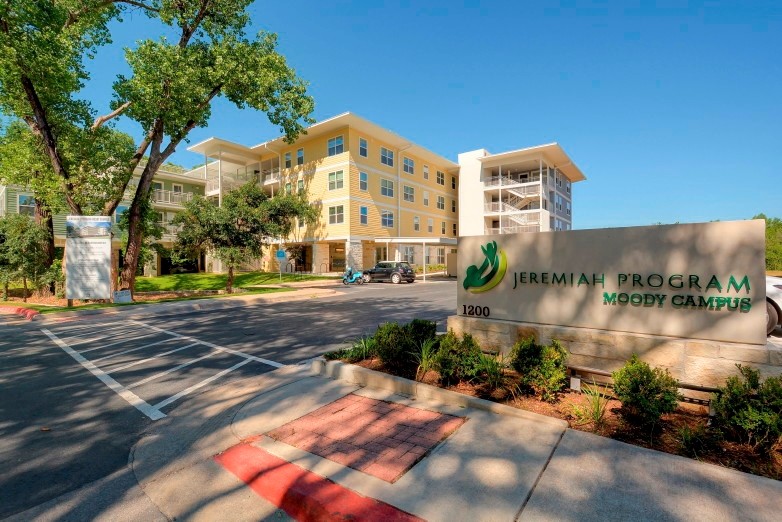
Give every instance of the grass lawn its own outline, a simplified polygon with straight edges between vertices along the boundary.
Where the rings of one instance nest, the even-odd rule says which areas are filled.
[[[152,277],[140,277],[136,279],[136,291],[140,292],[157,291],[215,290],[225,289],[228,274],[200,273],[198,274],[181,274]],[[239,288],[251,286],[270,284],[278,284],[280,280],[280,273],[250,272],[237,274],[234,280],[234,286]],[[282,283],[329,279],[333,278],[303,274],[282,273]]]

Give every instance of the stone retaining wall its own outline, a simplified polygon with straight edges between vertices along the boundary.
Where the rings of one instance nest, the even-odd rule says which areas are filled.
[[[678,338],[583,328],[557,326],[458,316],[449,316],[447,326],[459,334],[467,332],[473,335],[483,348],[507,354],[517,340],[532,336],[537,342],[545,344],[555,338],[570,350],[569,364],[607,371],[613,371],[619,368],[635,353],[643,360],[654,366],[667,368],[675,378],[681,382],[703,386],[717,387],[723,385],[727,378],[738,374],[736,363],[758,368],[763,376],[776,376],[782,374],[782,344],[768,343],[764,346]]]

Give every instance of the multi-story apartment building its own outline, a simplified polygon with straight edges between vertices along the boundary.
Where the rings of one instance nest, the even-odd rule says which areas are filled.
[[[545,231],[571,230],[573,221],[572,184],[585,179],[584,175],[558,144],[554,143],[491,155],[484,149],[458,154],[461,181],[459,191],[460,214],[459,234],[463,236]]]
[[[405,260],[413,264],[445,264],[449,253],[455,252],[458,236],[572,229],[572,184],[586,178],[557,143],[494,154],[482,149],[458,155],[457,164],[355,114],[345,113],[310,126],[294,143],[288,144],[280,137],[250,147],[214,137],[188,148],[203,157],[202,165],[189,171],[164,166],[153,180],[152,204],[165,231],[161,243],[172,247],[177,231],[170,221],[196,193],[221,203],[224,193],[254,179],[271,195],[281,192],[304,193],[320,214],[315,224],[296,223],[288,238],[269,238],[273,246],[253,267],[271,270],[279,269],[275,254],[280,245],[296,256],[287,258],[282,269],[321,272],[341,271],[346,267],[365,268],[385,259]],[[32,193],[16,186],[0,187],[0,216],[7,212],[34,213]],[[167,274],[171,269],[168,259],[158,259],[144,270],[148,274]],[[56,244],[62,246],[65,236],[64,215],[54,217]],[[117,222],[132,198],[136,187],[133,180],[113,219]],[[218,260],[206,258],[193,265],[209,271],[223,271]],[[123,247],[118,240],[115,249]]]
[[[200,175],[206,181],[206,196],[219,202],[225,192],[251,179],[258,179],[269,193],[305,191],[309,201],[319,209],[319,219],[312,225],[297,223],[290,237],[277,239],[286,248],[295,245],[298,259],[288,261],[300,269],[317,272],[340,271],[349,266],[360,268],[372,266],[378,260],[390,259],[405,260],[413,264],[445,264],[446,254],[455,249],[458,230],[458,164],[354,114],[344,113],[311,126],[292,145],[278,138],[250,147],[215,138],[210,138],[188,149],[204,156],[204,166],[187,173],[191,178]],[[262,262],[262,268],[277,269],[273,248]],[[217,269],[217,260],[211,260],[212,266]]]

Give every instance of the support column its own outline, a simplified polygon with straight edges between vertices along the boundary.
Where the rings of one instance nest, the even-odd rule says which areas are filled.
[[[329,251],[329,243],[316,242],[312,244],[312,273],[320,273],[328,271],[330,266]]]
[[[345,243],[345,248],[346,268],[351,267],[356,270],[363,270],[363,246],[361,240],[352,240],[348,239]]]

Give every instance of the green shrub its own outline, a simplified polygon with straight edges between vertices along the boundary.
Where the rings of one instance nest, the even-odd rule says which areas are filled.
[[[357,339],[352,342],[350,347],[324,354],[325,360],[344,360],[350,363],[368,359],[376,355],[375,348],[375,341],[373,337],[369,336],[365,336]]]
[[[582,393],[586,398],[586,406],[573,405],[573,414],[580,423],[591,423],[595,432],[601,431],[605,423],[605,417],[610,399],[597,384],[593,381],[591,385],[586,385],[582,386]]]
[[[463,380],[469,380],[476,376],[483,355],[479,345],[469,333],[460,338],[452,330],[439,338],[439,348],[435,360],[434,369],[438,371],[442,383],[446,385]]]
[[[374,348],[377,355],[388,370],[396,375],[414,378],[419,364],[416,359],[414,354],[420,351],[422,344],[429,339],[436,339],[436,323],[432,321],[415,319],[404,326],[394,322],[385,323],[379,326],[374,336]]]
[[[742,378],[734,376],[728,379],[724,387],[720,388],[720,393],[715,395],[713,402],[715,411],[715,425],[730,439],[749,444],[757,448],[768,450],[782,438],[782,376],[771,377],[762,382],[758,370],[737,364]]]
[[[506,365],[504,360],[492,354],[481,353],[475,366],[475,374],[473,381],[487,384],[489,388],[494,390],[502,387],[505,383],[505,373]]]
[[[541,394],[541,398],[548,401],[553,400],[557,392],[563,388],[567,379],[567,350],[558,341],[553,340],[551,345],[539,345],[531,337],[518,341],[514,346],[510,355],[511,367],[520,374],[521,385],[529,389],[535,389]]]
[[[419,345],[419,349],[411,354],[418,366],[416,370],[415,379],[418,380],[424,377],[429,371],[434,369],[438,348],[437,338],[431,338],[425,340]]]
[[[681,397],[678,392],[678,384],[668,371],[657,368],[652,368],[635,354],[623,367],[612,374],[615,394],[622,404],[622,411],[629,420],[644,425],[654,425],[663,414],[673,412],[676,408]]]
[[[703,425],[699,425],[694,428],[685,425],[678,428],[676,438],[681,452],[689,457],[696,458],[707,449],[710,444],[710,438],[706,429]]]

